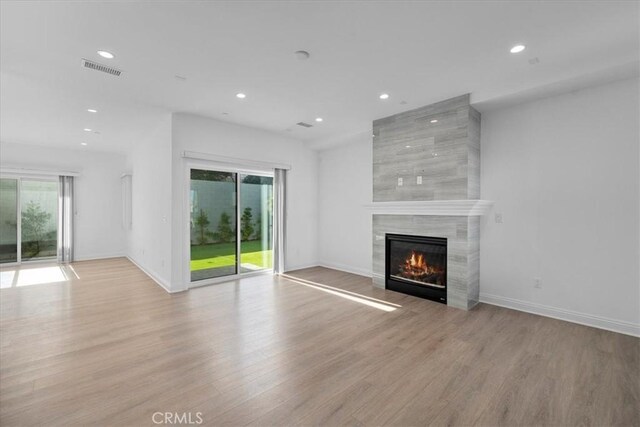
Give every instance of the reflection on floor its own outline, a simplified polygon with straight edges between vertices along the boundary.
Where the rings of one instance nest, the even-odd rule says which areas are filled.
[[[282,274],[281,276],[294,282],[302,285],[328,293],[352,301],[389,312],[394,311],[398,308],[402,307],[401,305],[378,299],[357,293],[334,287],[324,284],[297,277],[291,274]]]
[[[191,280],[196,281],[219,277],[232,275],[236,274],[235,265],[225,266],[207,269],[195,270],[191,270]],[[241,273],[258,272],[256,271],[268,270],[263,267],[248,263],[242,263],[240,270]]]

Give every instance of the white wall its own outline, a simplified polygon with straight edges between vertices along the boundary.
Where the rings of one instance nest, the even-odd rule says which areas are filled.
[[[483,219],[481,234],[481,300],[631,333],[640,334],[639,219],[639,88],[637,78],[612,83],[482,114],[482,198],[495,201],[493,212]],[[503,214],[503,224],[494,223],[495,212]],[[534,288],[534,277],[541,278],[542,288]]]
[[[372,267],[372,219],[371,212],[363,206],[372,202],[372,149],[371,132],[366,132],[351,137],[342,145],[321,151],[319,155],[319,193],[318,198],[319,220],[319,259],[321,265],[370,276]]]
[[[317,264],[317,153],[309,149],[300,141],[265,131],[223,122],[213,119],[187,114],[174,114],[172,123],[173,213],[172,234],[173,238],[172,253],[173,266],[172,271],[172,286],[185,288],[184,278],[187,275],[183,267],[184,249],[183,239],[188,238],[183,229],[188,220],[187,214],[184,210],[184,189],[187,183],[184,160],[182,154],[184,150],[236,158],[288,164],[293,168],[288,172],[287,183],[287,214],[286,269],[290,270]]]
[[[73,150],[2,142],[0,146],[1,165],[38,169],[74,171],[81,173],[75,180],[75,256],[76,260],[124,256],[126,251],[125,231],[122,225],[122,198],[120,177],[126,167],[125,155],[85,150]]]
[[[127,234],[127,251],[129,258],[169,291],[174,290],[171,281],[171,142],[171,116],[165,113],[164,117],[155,122],[144,136],[133,143],[129,160],[129,167],[132,174],[132,228]]]

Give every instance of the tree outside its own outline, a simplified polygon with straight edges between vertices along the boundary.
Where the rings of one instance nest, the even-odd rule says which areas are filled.
[[[208,239],[214,237],[214,234],[207,229],[210,224],[207,214],[201,209],[196,219],[195,224],[197,228],[198,232],[198,243],[201,245],[205,245],[208,241]]]
[[[220,217],[217,230],[214,234],[214,238],[220,242],[227,243],[235,240],[235,231],[231,224],[231,219],[229,215],[225,212],[223,212]]]
[[[46,227],[52,216],[52,214],[43,210],[36,202],[30,201],[22,212],[22,221],[23,251],[27,250],[31,256],[35,256],[39,254],[45,241],[48,241],[54,238],[55,231],[48,231]]]
[[[252,218],[252,209],[249,207],[245,208],[241,217],[241,240],[246,241],[250,240],[253,236],[254,232],[254,228]]]

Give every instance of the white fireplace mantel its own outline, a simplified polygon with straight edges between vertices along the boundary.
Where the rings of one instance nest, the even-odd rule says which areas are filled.
[[[482,216],[488,213],[494,202],[486,200],[439,200],[437,201],[405,201],[383,202],[375,202],[363,205],[373,214],[390,215],[415,215],[438,216]]]

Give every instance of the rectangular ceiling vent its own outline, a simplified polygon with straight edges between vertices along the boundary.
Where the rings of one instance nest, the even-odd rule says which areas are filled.
[[[297,125],[302,127],[309,128],[313,126],[313,125],[303,122],[298,122]]]
[[[102,72],[116,76],[121,76],[122,71],[115,68],[103,65],[83,58],[82,61],[82,67]]]

